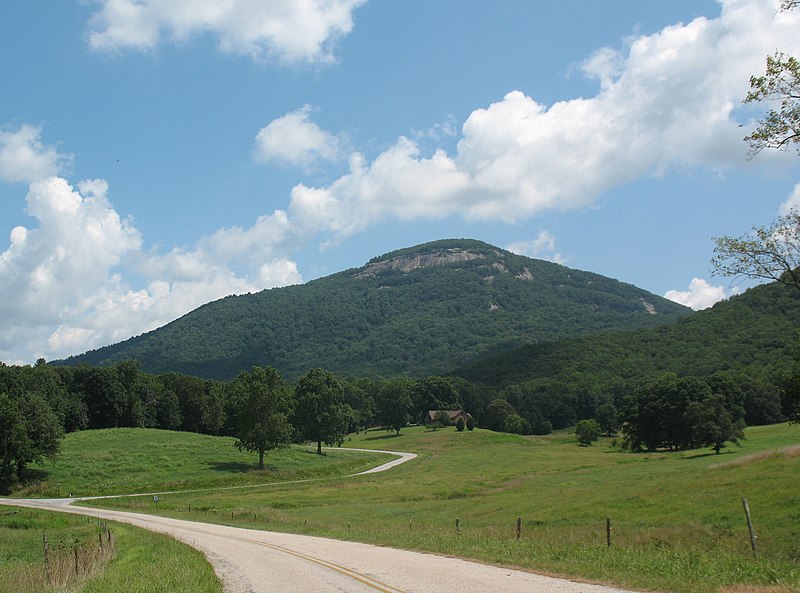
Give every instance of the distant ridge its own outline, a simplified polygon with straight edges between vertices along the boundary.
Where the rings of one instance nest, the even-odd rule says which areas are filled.
[[[367,264],[304,284],[222,299],[207,304],[173,322],[151,332],[59,362],[63,364],[110,364],[123,359],[139,359],[143,370],[153,373],[175,371],[207,378],[227,379],[254,365],[273,366],[290,380],[316,366],[346,375],[376,377],[406,374],[415,377],[444,373],[480,357],[534,343],[599,332],[652,326],[677,321],[691,310],[636,287],[606,277],[515,254],[476,240],[440,240],[374,257]]]

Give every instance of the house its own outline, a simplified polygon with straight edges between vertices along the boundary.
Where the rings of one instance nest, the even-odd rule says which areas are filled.
[[[463,419],[466,424],[468,418],[472,418],[470,414],[462,409],[460,410],[429,410],[424,418],[424,423],[427,425],[437,422],[437,417],[441,412],[445,412],[448,416],[450,424],[456,424],[459,418]]]

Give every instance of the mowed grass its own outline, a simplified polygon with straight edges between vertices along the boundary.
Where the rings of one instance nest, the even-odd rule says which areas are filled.
[[[325,455],[319,457],[311,447],[295,446],[268,452],[265,458],[265,470],[257,470],[257,454],[236,450],[233,438],[151,429],[119,428],[71,433],[63,441],[61,454],[54,460],[30,466],[33,481],[13,494],[17,497],[87,496],[169,491],[187,489],[227,487],[345,475],[373,467],[390,458],[381,454],[368,454],[341,449],[327,450]]]
[[[200,552],[171,538],[114,522],[107,523],[112,535],[114,554],[88,574],[83,574],[86,551],[99,548],[98,536],[104,533],[97,520],[68,514],[13,507],[0,506],[0,593],[104,593],[113,592],[140,593],[222,593],[222,587],[212,568]],[[45,570],[43,544],[43,536],[46,532],[49,545],[49,577]],[[79,545],[80,577],[74,575],[74,548]],[[104,536],[104,546],[109,546]]]
[[[589,448],[577,447],[573,435],[561,433],[547,437],[521,437],[479,430],[459,433],[452,429],[432,431],[421,428],[406,429],[398,438],[378,431],[353,436],[348,446],[416,451],[421,457],[386,473],[301,484],[286,484],[259,491],[221,491],[163,496],[158,509],[161,514],[240,525],[322,535],[442,553],[636,589],[684,593],[783,593],[800,590],[800,437],[800,427],[784,425],[750,428],[742,448],[731,447],[718,456],[706,450],[675,453],[631,454],[618,451],[608,438]],[[741,497],[748,497],[761,555],[752,555]],[[153,511],[152,501],[145,498],[125,501],[97,501],[91,504]],[[606,517],[612,520],[612,546],[606,546]],[[516,518],[522,517],[521,539],[516,539]],[[462,534],[455,532],[458,518]]]

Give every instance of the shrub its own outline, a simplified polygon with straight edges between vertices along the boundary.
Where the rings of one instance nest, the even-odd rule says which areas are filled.
[[[459,417],[456,423],[456,427],[457,431],[462,432],[464,431],[466,425],[464,419],[461,417]]]

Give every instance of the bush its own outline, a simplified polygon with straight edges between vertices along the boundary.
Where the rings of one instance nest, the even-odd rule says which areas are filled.
[[[462,432],[464,431],[466,425],[464,420],[463,417],[459,417],[457,421],[456,422],[456,427],[457,431]]]
[[[473,431],[475,427],[475,423],[474,419],[470,416],[469,416],[466,421],[466,427],[468,431]]]
[[[577,424],[575,433],[579,446],[589,446],[598,440],[601,433],[601,428],[597,421],[593,419],[584,419]]]

